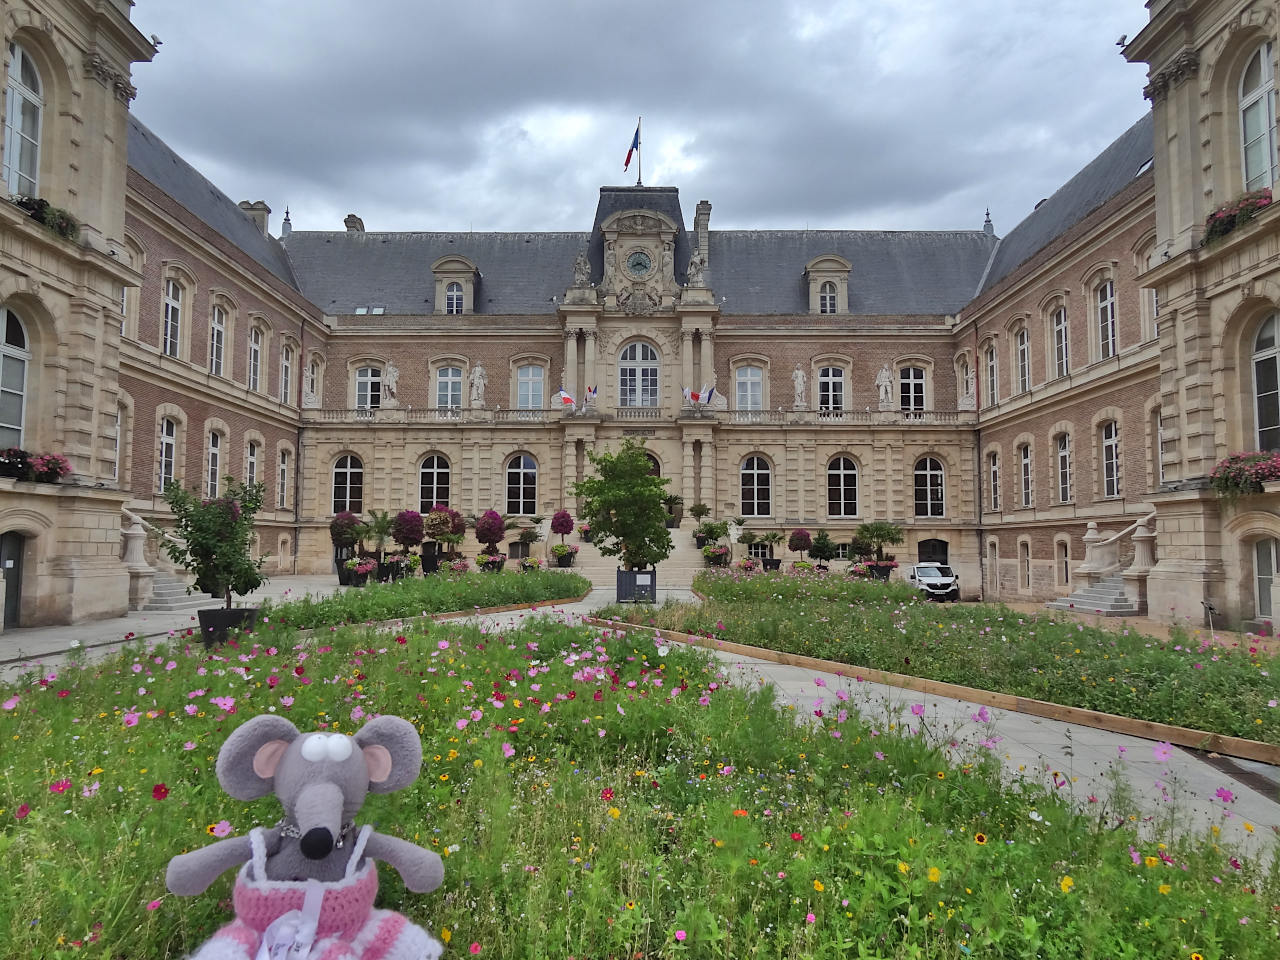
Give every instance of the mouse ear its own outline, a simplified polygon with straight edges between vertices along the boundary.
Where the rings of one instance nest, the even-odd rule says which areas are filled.
[[[392,716],[380,716],[366,723],[355,736],[355,740],[362,750],[370,776],[369,791],[376,793],[393,792],[409,785],[419,776],[422,759],[421,742],[416,728],[406,720]]]
[[[241,800],[251,800],[271,793],[274,788],[273,778],[280,759],[290,743],[300,735],[295,726],[283,717],[267,714],[254,717],[240,726],[225,741],[219,753],[216,768],[218,780],[228,795]]]

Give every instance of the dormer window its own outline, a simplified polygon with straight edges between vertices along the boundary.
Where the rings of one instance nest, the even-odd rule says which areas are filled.
[[[432,266],[435,283],[434,313],[449,315],[461,315],[475,313],[476,288],[480,272],[468,258],[451,254],[438,260]]]
[[[821,284],[819,298],[819,312],[822,314],[835,314],[837,311],[837,289],[835,283],[830,281],[826,281]]]
[[[844,258],[834,254],[829,254],[812,259],[806,266],[805,275],[808,282],[809,296],[809,310],[810,314],[835,315],[848,313],[848,277],[853,264]]]
[[[446,286],[445,309],[445,314],[459,315],[463,314],[464,297],[462,284],[456,282],[451,282]]]

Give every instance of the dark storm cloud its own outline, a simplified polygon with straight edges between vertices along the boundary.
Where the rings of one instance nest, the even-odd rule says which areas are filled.
[[[644,113],[644,181],[679,185],[688,216],[696,199],[711,199],[718,227],[975,228],[988,204],[1002,234],[1145,112],[1142,69],[1124,63],[1113,40],[1142,26],[1145,12],[1138,0],[965,0],[916,0],[908,10],[896,0],[808,3],[652,0],[644,5],[563,0],[442,4],[389,0],[358,4],[293,0],[194,4],[139,0],[133,22],[165,40],[155,63],[135,68],[138,116],[235,199],[266,199],[278,213],[288,203],[298,229],[339,229],[345,212],[359,211],[370,229],[587,229],[601,184],[632,182],[620,166],[638,114]]]

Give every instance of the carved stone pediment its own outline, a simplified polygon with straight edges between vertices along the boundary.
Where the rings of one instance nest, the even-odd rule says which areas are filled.
[[[618,299],[619,307],[624,314],[634,316],[647,316],[657,312],[660,306],[660,300],[642,284],[635,284],[621,292]]]
[[[658,218],[641,213],[633,213],[620,218],[616,223],[616,228],[619,233],[632,234],[657,234],[664,229],[665,224]]]

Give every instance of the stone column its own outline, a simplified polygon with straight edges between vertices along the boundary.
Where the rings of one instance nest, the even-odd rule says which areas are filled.
[[[139,521],[135,520],[121,532],[125,544],[123,561],[129,574],[129,594],[128,609],[139,610],[150,600],[153,590],[155,570],[146,562],[144,552],[146,540],[146,531]]]
[[[684,517],[690,517],[689,508],[697,501],[694,471],[694,441],[685,439],[682,444],[683,450],[683,459],[681,479],[681,495],[684,500]]]
[[[585,402],[585,396],[579,394],[577,380],[577,331],[568,331],[565,337],[564,362],[562,381],[564,385],[564,389],[580,403]]]
[[[576,515],[577,511],[572,492],[572,487],[576,480],[577,466],[576,440],[566,438],[563,445],[562,485],[563,489],[562,506]]]
[[[710,385],[713,381],[715,375],[712,336],[710,331],[703,330],[701,337],[701,385]]]
[[[693,382],[693,333],[690,329],[682,333],[681,350],[681,366],[682,378],[681,389],[697,390],[701,388]]]
[[[588,329],[585,333],[585,366],[584,373],[585,379],[584,388],[596,387],[598,391],[600,386],[597,382],[597,373],[596,368],[598,340],[596,331]],[[597,404],[601,399],[597,397]]]

